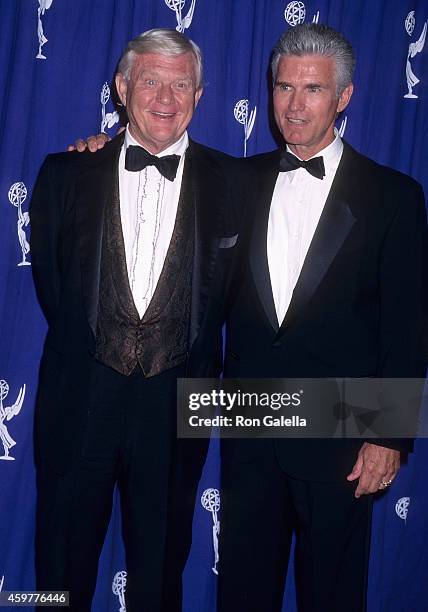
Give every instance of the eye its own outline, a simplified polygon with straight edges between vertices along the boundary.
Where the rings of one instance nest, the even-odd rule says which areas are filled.
[[[275,87],[281,91],[289,91],[291,90],[291,86],[287,83],[281,82],[277,82],[279,83],[276,83]]]
[[[191,90],[191,83],[188,81],[178,81],[174,83],[174,87],[176,91],[186,92],[190,90]]]
[[[147,86],[155,86],[156,84],[156,80],[154,79],[145,79],[145,81],[144,81]]]
[[[321,91],[321,87],[318,85],[312,85],[308,87],[308,89],[309,91],[314,93],[319,92]]]

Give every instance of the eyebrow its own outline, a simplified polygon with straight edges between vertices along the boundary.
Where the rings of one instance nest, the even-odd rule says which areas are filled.
[[[312,82],[308,83],[305,83],[303,86],[306,88],[311,88],[315,87],[324,88],[328,88],[328,84],[319,82]],[[288,85],[286,86],[294,87],[294,84],[286,80],[276,80],[275,82],[275,86]]]
[[[147,74],[153,76],[161,76],[162,72],[156,69],[146,68],[141,68],[138,74]],[[177,77],[180,79],[188,78],[192,78],[190,74],[186,73],[183,73],[183,76]]]

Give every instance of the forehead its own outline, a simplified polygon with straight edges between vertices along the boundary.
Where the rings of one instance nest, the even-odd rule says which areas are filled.
[[[292,56],[281,56],[279,60],[276,80],[282,81],[285,80],[295,80],[331,82],[335,80],[336,67],[334,58],[313,54],[314,55]]]
[[[171,77],[180,78],[186,77],[195,78],[195,64],[193,55],[189,52],[173,56],[156,53],[146,53],[137,55],[132,66],[131,77],[137,76],[142,72],[155,72],[161,74],[170,75]]]

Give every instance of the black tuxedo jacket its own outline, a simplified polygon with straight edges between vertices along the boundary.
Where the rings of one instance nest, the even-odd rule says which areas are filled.
[[[414,180],[394,170],[381,166],[358,153],[345,143],[343,155],[284,320],[278,325],[273,298],[267,259],[267,234],[269,211],[279,166],[279,150],[248,159],[245,175],[245,205],[248,211],[242,253],[228,326],[225,375],[231,377],[281,378],[366,377],[426,377],[427,241],[426,216],[422,189]],[[319,480],[342,480],[351,470],[362,442],[358,440],[331,441],[317,440],[303,441],[282,439],[275,442],[277,456],[284,470],[297,477]],[[223,445],[223,458],[250,460],[266,445],[264,441],[225,441]],[[379,440],[380,444],[405,449],[412,445],[407,441]]]
[[[79,446],[85,407],[84,390],[94,350],[98,305],[98,297],[104,208],[112,197],[118,197],[118,159],[124,138],[122,134],[106,145],[104,149],[95,154],[61,153],[48,156],[41,169],[33,194],[31,205],[32,234],[31,239],[32,263],[37,294],[49,326],[41,365],[36,414],[36,443],[37,455],[45,457],[61,472]],[[189,376],[216,376],[221,369],[221,325],[224,317],[223,310],[231,260],[236,247],[237,233],[232,201],[233,158],[191,141],[186,156],[180,198],[193,198],[195,214],[195,240],[189,346],[187,372]]]

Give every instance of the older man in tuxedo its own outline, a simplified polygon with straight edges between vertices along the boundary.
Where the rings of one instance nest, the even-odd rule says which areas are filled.
[[[355,60],[350,43],[329,27],[306,23],[291,29],[279,40],[272,57],[274,115],[284,143],[279,150],[250,158],[244,178],[249,223],[245,238],[247,242],[228,325],[225,375],[232,377],[280,378],[377,377],[425,377],[426,366],[425,327],[426,322],[427,240],[426,217],[422,189],[413,179],[358,154],[333,130],[337,114],[346,108],[353,92],[352,77]],[[299,612],[359,612],[364,611],[369,548],[372,494],[391,485],[400,466],[400,451],[410,451],[410,441],[377,440],[373,444],[356,440],[224,440],[222,447],[222,527],[220,537],[219,612],[280,612],[293,529],[296,533],[295,572]]]
[[[128,612],[170,612],[181,609],[181,575],[190,546],[192,516],[196,490],[207,449],[207,441],[181,441],[176,438],[176,377],[218,375],[221,363],[221,325],[228,272],[237,237],[230,206],[231,158],[189,140],[186,130],[203,90],[201,50],[191,41],[173,30],[156,29],[146,32],[129,43],[119,63],[115,84],[130,121],[125,131],[96,155],[72,153],[49,155],[40,170],[31,205],[33,270],[39,299],[49,325],[40,371],[35,430],[38,493],[36,569],[38,590],[69,590],[72,611],[89,611],[97,577],[97,565],[111,513],[113,490],[117,483],[120,492],[127,575],[126,599]]]

